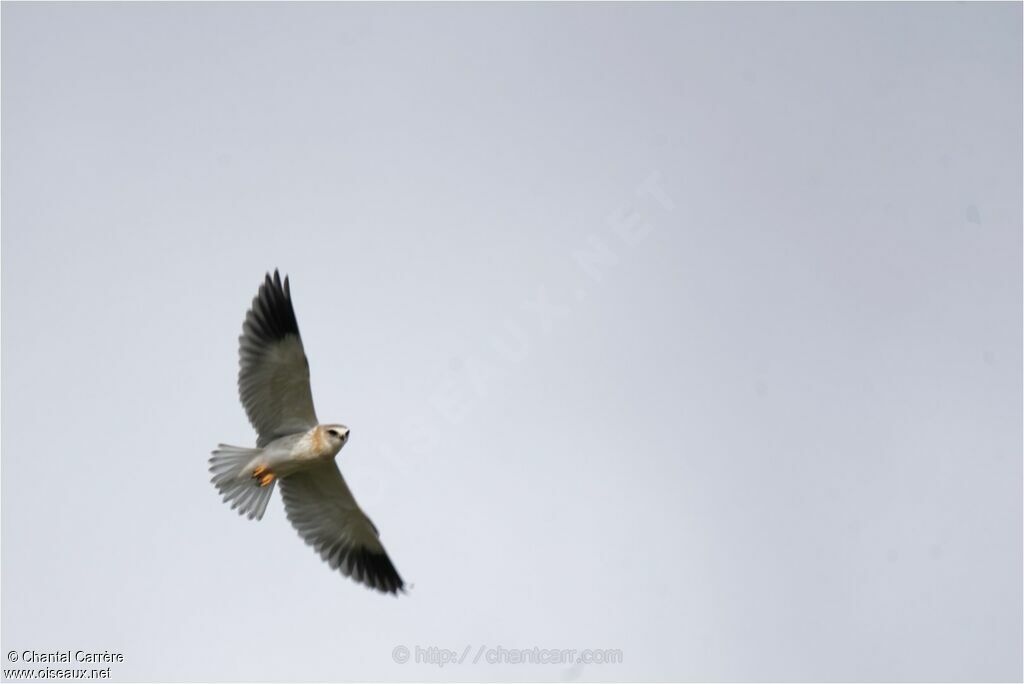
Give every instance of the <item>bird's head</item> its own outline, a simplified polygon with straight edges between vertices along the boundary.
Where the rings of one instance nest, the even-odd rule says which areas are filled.
[[[348,427],[340,424],[323,425],[323,433],[332,449],[336,453],[347,443],[350,431]]]

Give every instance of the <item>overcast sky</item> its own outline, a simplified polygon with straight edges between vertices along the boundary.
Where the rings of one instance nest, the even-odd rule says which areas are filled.
[[[4,4],[2,10],[2,629],[2,651],[107,650],[125,654],[114,680],[874,680],[1018,680],[1022,677],[1021,334],[1021,4],[863,4]],[[267,269],[289,273],[320,419],[353,429],[338,462],[411,590],[397,599],[373,593],[329,570],[288,525],[276,495],[263,522],[244,521],[220,501],[205,470],[215,444],[255,442],[236,394],[237,338],[245,311]],[[482,648],[619,649],[621,664],[580,666],[471,663]],[[416,663],[416,646],[470,653],[461,664]]]

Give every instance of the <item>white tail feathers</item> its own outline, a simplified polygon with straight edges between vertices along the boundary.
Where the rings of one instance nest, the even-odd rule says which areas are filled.
[[[213,475],[211,481],[222,495],[225,502],[230,503],[233,510],[238,509],[239,514],[258,520],[262,518],[277,481],[273,481],[262,487],[249,468],[251,463],[263,450],[219,444],[210,459],[210,471]]]

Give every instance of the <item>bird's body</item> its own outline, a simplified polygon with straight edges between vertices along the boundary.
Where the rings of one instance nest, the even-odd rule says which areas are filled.
[[[345,575],[381,591],[395,594],[405,586],[379,541],[377,529],[357,505],[334,460],[349,438],[349,428],[339,424],[319,424],[314,412],[309,381],[309,371],[292,305],[288,281],[275,274],[267,277],[245,319],[240,344],[239,389],[243,406],[258,434],[256,449],[221,444],[210,459],[212,480],[226,502],[251,519],[261,519],[276,484],[280,482],[287,516],[303,538],[332,566]]]
[[[267,469],[279,478],[286,477],[321,462],[328,462],[336,457],[347,439],[348,429],[339,425],[319,425],[303,433],[299,433],[278,438],[261,449],[259,454],[252,459],[246,467],[251,470],[262,468]],[[328,437],[327,429],[343,430],[344,437],[342,441]]]

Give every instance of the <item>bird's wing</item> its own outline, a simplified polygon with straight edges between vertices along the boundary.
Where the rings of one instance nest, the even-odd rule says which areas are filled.
[[[246,316],[239,342],[240,366],[238,383],[241,401],[251,423],[258,433],[257,445],[261,447],[279,437],[305,431],[317,425],[309,381],[309,369],[291,300],[288,278],[283,283],[276,269],[272,279],[268,273]]]
[[[385,593],[396,593],[404,588],[404,583],[380,542],[377,529],[359,507],[334,461],[329,461],[280,479],[280,484],[287,517],[305,541],[315,549],[325,561],[344,575]]]

